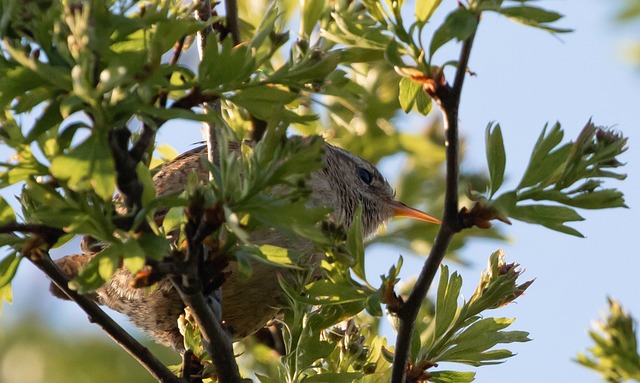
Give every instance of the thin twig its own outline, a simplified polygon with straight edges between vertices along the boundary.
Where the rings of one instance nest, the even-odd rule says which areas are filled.
[[[125,350],[145,368],[160,382],[165,383],[181,383],[180,379],[178,378],[159,360],[145,347],[143,346],[123,329],[94,302],[86,296],[80,295],[74,290],[69,289],[67,276],[61,271],[46,252],[40,249],[34,249],[25,256],[39,269],[52,280],[55,285],[61,290],[83,310],[88,315],[90,322],[94,323],[101,327],[113,340]]]
[[[232,38],[233,44],[236,45],[241,42],[240,36],[239,25],[238,8],[236,0],[225,0],[225,10],[226,14],[227,28]]]
[[[462,229],[458,210],[459,158],[458,116],[461,92],[475,35],[475,33],[463,42],[458,63],[453,88],[447,84],[436,86],[434,94],[431,95],[437,103],[443,113],[446,139],[446,175],[445,206],[442,224],[435,239],[434,244],[419,276],[406,302],[396,313],[399,320],[399,325],[392,371],[391,383],[405,383],[408,356],[415,325],[415,321],[423,300],[428,292],[448,248],[453,235]]]

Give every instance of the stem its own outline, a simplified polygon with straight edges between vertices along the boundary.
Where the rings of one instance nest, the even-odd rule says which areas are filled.
[[[236,45],[240,43],[241,41],[240,37],[239,24],[238,9],[236,0],[225,0],[225,7],[227,24],[227,28],[232,38],[233,44]]]
[[[181,380],[177,377],[159,360],[145,347],[143,346],[123,329],[97,305],[94,301],[83,295],[79,295],[76,291],[69,289],[67,276],[63,273],[58,268],[47,253],[39,249],[34,249],[25,256],[39,269],[52,280],[55,285],[60,289],[84,311],[88,315],[90,322],[97,324],[108,334],[111,339],[125,350],[144,367],[148,370],[151,375],[160,382],[165,383],[181,383]]]
[[[223,327],[221,323],[221,312],[216,301],[209,301],[203,292],[202,269],[207,250],[202,243],[206,236],[218,228],[206,223],[201,214],[204,210],[202,205],[203,201],[202,196],[196,196],[195,201],[187,210],[187,216],[190,217],[185,229],[188,248],[186,257],[183,263],[184,268],[181,274],[171,276],[171,281],[185,304],[191,309],[191,313],[195,319],[203,339],[203,343],[216,369],[216,374],[220,382],[227,383],[241,383],[242,381],[235,358],[231,336]],[[194,212],[197,216],[193,216],[190,212]],[[217,292],[213,292],[209,297]]]
[[[406,302],[397,313],[399,324],[391,379],[391,383],[404,383],[412,336],[414,331],[415,321],[423,300],[428,292],[451,241],[453,235],[462,229],[458,206],[459,160],[458,116],[461,92],[475,35],[475,33],[463,42],[455,76],[453,88],[447,84],[437,86],[432,96],[440,108],[443,114],[446,139],[446,183],[444,216],[433,246],[420,274]]]

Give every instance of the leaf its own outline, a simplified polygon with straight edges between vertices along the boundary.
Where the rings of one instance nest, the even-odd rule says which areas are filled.
[[[72,189],[80,191],[94,189],[97,195],[104,200],[110,200],[113,196],[115,188],[115,169],[108,144],[103,136],[98,134],[93,134],[89,138],[66,154],[56,157],[52,162],[50,169],[52,175],[59,179],[67,181]]]
[[[579,221],[585,220],[580,215],[570,208],[562,206],[538,205],[517,205],[509,211],[509,217],[526,222],[539,224],[554,230],[580,237],[584,237],[581,233],[573,229],[562,224],[566,222]]]
[[[225,98],[233,103],[246,109],[255,116],[266,121],[270,120],[281,110],[283,106],[295,100],[297,96],[295,93],[279,88],[272,86],[257,86],[243,89]]]
[[[395,40],[391,40],[386,47],[384,52],[384,56],[385,60],[391,64],[391,65],[403,68],[407,66],[402,59],[399,49],[399,44]]]
[[[525,173],[517,188],[520,189],[540,183],[549,178],[555,172],[557,172],[560,167],[567,159],[571,151],[571,146],[567,144],[552,152],[552,150],[558,146],[562,140],[564,134],[559,124],[555,124],[547,134],[547,127],[545,126],[534,147]]]
[[[509,7],[499,8],[498,12],[512,20],[522,24],[542,29],[555,33],[560,33],[571,32],[571,29],[558,28],[549,26],[548,24],[556,21],[563,17],[562,15],[556,12],[546,10],[541,8],[524,5],[514,7]]]
[[[16,221],[15,220],[15,214],[11,206],[7,203],[5,199],[0,196],[0,225],[4,225],[8,223]]]
[[[9,286],[17,270],[18,266],[22,259],[23,258],[19,256],[14,252],[4,258],[0,263],[0,289]]]
[[[123,242],[122,246],[120,246],[119,253],[123,258],[123,263],[132,274],[134,274],[141,270],[145,265],[146,260],[144,251],[138,242],[138,241],[132,238],[129,238]]]
[[[53,128],[57,126],[61,123],[63,119],[60,110],[60,103],[54,100],[52,100],[37,120],[33,128],[29,132],[25,139],[26,142],[31,142],[37,138],[48,130]]]
[[[246,80],[253,71],[255,64],[255,60],[252,56],[247,44],[241,44],[234,47],[230,39],[226,39],[219,45],[215,39],[208,39],[204,51],[202,59],[199,66],[198,72],[202,88],[205,89],[213,89],[223,84],[232,84]]]
[[[270,245],[262,245],[258,247],[262,256],[257,258],[266,260],[270,263],[280,266],[289,266],[290,268],[301,269],[295,260],[299,258],[299,254],[293,255],[291,250],[286,248]]]
[[[358,206],[353,217],[353,221],[348,231],[347,240],[347,247],[351,255],[355,262],[352,269],[356,276],[360,278],[361,280],[366,281],[364,251],[364,244],[362,236],[362,204],[358,204]]]
[[[156,193],[152,177],[150,173],[149,168],[141,162],[136,166],[136,174],[143,187],[142,196],[142,202],[143,206],[147,206],[156,197]]]
[[[336,345],[320,339],[321,330],[310,325],[304,327],[302,330],[301,336],[296,347],[298,363],[303,366],[308,366],[320,359],[328,357],[336,347]],[[310,316],[308,322],[313,322]]]
[[[422,23],[427,23],[435,11],[441,4],[442,0],[416,0],[415,13],[416,19]]]
[[[8,284],[0,289],[0,316],[2,313],[2,305],[3,301],[10,303],[12,303],[12,297],[13,299],[12,293],[12,289],[11,284]]]
[[[430,372],[429,382],[436,383],[469,383],[474,381],[475,377],[475,372],[468,372],[448,371],[436,371]]]
[[[455,271],[449,279],[448,266],[444,266],[440,268],[441,273],[437,296],[435,318],[436,326],[435,337],[438,338],[444,334],[449,328],[455,319],[458,308],[458,299],[461,287],[462,287],[462,278]]]
[[[68,67],[60,67],[51,65],[48,63],[44,63],[36,59],[27,56],[26,53],[13,47],[6,39],[3,45],[3,47],[11,56],[17,62],[24,67],[29,69],[29,70],[38,77],[32,77],[28,82],[43,80],[47,82],[51,85],[62,90],[68,91],[72,90],[71,78]]]
[[[324,372],[303,379],[302,382],[305,383],[349,383],[353,381],[362,377],[364,373],[352,372],[346,372],[332,373]]]
[[[149,40],[149,59],[153,62],[160,59],[163,54],[173,47],[176,42],[181,38],[195,33],[204,28],[207,23],[190,18],[173,18],[169,19],[162,19],[155,23],[155,29]],[[208,21],[210,23],[220,20],[217,16]]]
[[[422,92],[422,88],[420,84],[406,77],[402,77],[399,84],[399,94],[398,98],[400,105],[402,109],[405,113],[409,113],[412,109],[415,104],[416,99],[419,92]]]
[[[302,16],[300,22],[300,29],[302,33],[302,39],[308,39],[315,28],[321,16],[325,6],[326,6],[326,2],[323,0],[303,0],[301,3],[301,9],[300,13]]]
[[[490,177],[490,193],[489,198],[491,198],[500,187],[503,181],[506,163],[506,157],[503,139],[500,126],[499,124],[493,125],[491,122],[487,127],[485,135],[486,147],[486,154]]]
[[[460,7],[449,14],[442,25],[435,31],[430,44],[429,55],[431,58],[435,52],[446,43],[455,38],[459,41],[465,40],[474,34],[477,28],[478,20],[476,15],[464,7]]]

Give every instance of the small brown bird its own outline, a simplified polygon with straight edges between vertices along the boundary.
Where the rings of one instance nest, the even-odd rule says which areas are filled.
[[[362,237],[371,236],[379,226],[395,216],[408,217],[428,222],[439,223],[438,219],[395,200],[393,190],[373,164],[349,152],[326,143],[322,168],[312,173],[307,185],[311,191],[309,203],[316,206],[325,206],[333,208],[332,219],[349,226],[358,205],[362,204]],[[97,290],[93,296],[96,301],[128,316],[134,324],[148,333],[158,342],[180,351],[184,350],[183,340],[176,321],[184,311],[184,305],[168,278],[159,281],[155,290],[131,288],[133,276],[125,267],[120,267],[106,284]],[[247,279],[240,279],[235,263],[231,261],[225,270],[226,279],[222,285],[222,318],[236,340],[251,335],[276,316],[283,306],[277,274],[287,278],[288,270],[259,262],[252,263],[252,275]],[[206,147],[199,147],[183,154],[163,166],[153,179],[158,196],[181,193],[191,172],[196,172],[202,182],[208,182],[208,173],[202,159],[206,157]],[[259,231],[252,233],[251,241],[256,244],[269,244],[295,249],[304,254],[309,265],[318,265],[323,256],[314,251],[312,244],[307,241],[294,241],[273,231]],[[77,275],[79,269],[96,254],[86,253],[66,256],[56,261],[59,267],[71,277]],[[66,300],[66,295],[52,285],[53,294]],[[230,149],[236,152],[239,148],[239,144],[231,143]]]

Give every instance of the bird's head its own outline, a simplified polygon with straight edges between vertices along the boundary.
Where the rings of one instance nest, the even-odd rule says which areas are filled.
[[[363,236],[368,236],[374,233],[378,227],[393,217],[407,217],[433,223],[441,223],[438,219],[395,200],[395,193],[389,184],[373,164],[345,150],[326,144],[323,168],[311,175],[310,185],[312,192],[311,199],[313,204],[334,207],[333,220],[350,225],[358,205],[362,205],[362,216]]]

